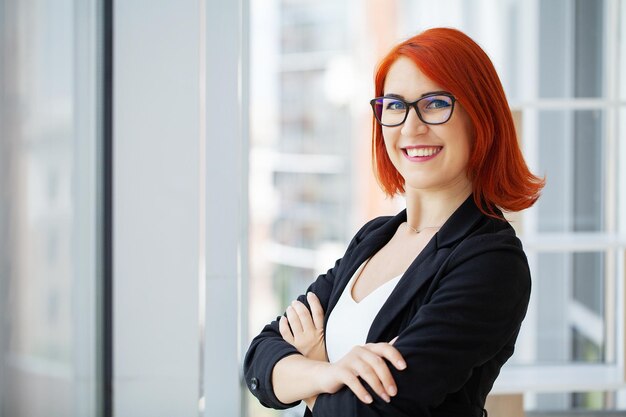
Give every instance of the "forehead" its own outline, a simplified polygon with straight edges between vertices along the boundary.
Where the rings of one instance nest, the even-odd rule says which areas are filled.
[[[423,94],[434,91],[441,91],[443,88],[424,75],[419,69],[415,63],[408,58],[404,57],[400,57],[392,64],[385,78],[383,89],[384,94],[394,93],[402,96],[406,99],[412,99],[417,98]]]

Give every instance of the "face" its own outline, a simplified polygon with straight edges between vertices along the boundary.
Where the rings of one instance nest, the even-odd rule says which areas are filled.
[[[456,101],[452,115],[447,122],[439,125],[429,125],[420,120],[414,108],[410,108],[408,116],[402,125],[394,127],[382,127],[385,146],[390,159],[395,167],[405,180],[405,190],[408,194],[412,190],[452,190],[465,187],[470,183],[466,173],[471,147],[471,120],[460,104]],[[401,56],[389,69],[384,86],[384,95],[395,95],[409,102],[414,102],[423,96],[433,92],[446,91],[424,75],[412,61]]]

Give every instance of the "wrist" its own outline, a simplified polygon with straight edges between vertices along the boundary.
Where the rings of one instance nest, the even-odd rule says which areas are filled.
[[[313,361],[312,369],[311,370],[311,374],[313,377],[313,382],[317,393],[328,393],[328,372],[330,372],[332,366],[329,362],[323,361]]]

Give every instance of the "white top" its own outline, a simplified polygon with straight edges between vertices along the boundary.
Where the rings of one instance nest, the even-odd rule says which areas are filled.
[[[339,360],[349,352],[355,345],[364,345],[371,326],[376,316],[402,276],[402,274],[388,281],[377,288],[358,303],[352,298],[352,289],[355,282],[367,262],[367,260],[359,267],[346,286],[336,305],[330,314],[325,332],[327,354],[331,363]]]

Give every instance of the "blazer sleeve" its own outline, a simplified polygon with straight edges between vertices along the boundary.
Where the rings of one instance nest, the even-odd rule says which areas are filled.
[[[244,375],[246,384],[251,393],[266,407],[277,409],[284,409],[292,407],[300,403],[300,401],[289,404],[285,404],[278,400],[274,393],[272,382],[272,372],[276,363],[284,357],[295,354],[300,354],[296,348],[284,340],[280,334],[278,322],[280,315],[277,319],[266,325],[261,332],[252,341],[244,359]],[[350,243],[343,257],[336,261],[335,265],[325,274],[320,275],[308,288],[303,295],[298,296],[298,300],[302,302],[310,309],[305,294],[309,292],[314,292],[319,299],[324,311],[328,311],[328,304],[337,273],[342,264],[342,260],[346,259],[366,234],[382,222],[383,218],[378,218],[369,222],[360,229]]]
[[[398,394],[386,404],[364,383],[374,399],[372,404],[363,404],[346,386],[334,394],[322,394],[318,396],[312,413],[314,417],[330,417],[334,416],[351,417],[383,416],[412,417],[430,415],[431,411],[442,403],[447,395],[460,390],[470,378],[475,368],[484,364],[496,356],[508,342],[515,338],[526,312],[530,293],[530,275],[527,260],[518,239],[511,235],[497,235],[493,234],[469,238],[458,246],[450,256],[449,261],[440,276],[436,277],[436,287],[429,300],[419,308],[394,345],[407,361],[407,368],[401,372],[388,363],[389,368],[397,384]]]

